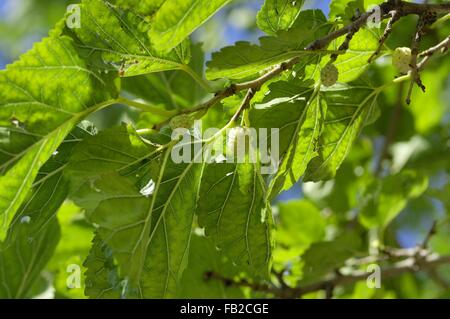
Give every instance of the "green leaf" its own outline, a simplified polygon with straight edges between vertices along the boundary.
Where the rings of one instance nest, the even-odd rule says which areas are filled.
[[[8,263],[0,263],[0,273],[5,274],[12,281],[6,280],[4,287],[11,294],[17,294],[21,297],[34,297],[30,294],[39,293],[33,291],[33,282],[39,279],[40,272],[48,261],[52,265],[50,258],[55,259],[54,252],[59,239],[59,228],[56,224],[55,217],[68,194],[69,188],[68,181],[63,175],[63,170],[69,157],[79,139],[91,134],[93,128],[86,122],[81,124],[73,130],[58,149],[57,153],[41,168],[34,184],[33,190],[30,195],[20,208],[11,223],[11,227],[2,248],[12,253],[12,247],[23,249],[23,263],[26,263],[29,275],[17,272],[16,268],[10,268]],[[82,243],[85,234],[79,234],[73,238],[67,237],[67,233],[64,233],[62,239],[58,245],[58,252],[61,246],[68,247]],[[36,254],[43,254],[30,257],[31,253],[39,244],[41,239],[46,247],[42,247]],[[24,276],[19,293],[15,276]],[[62,270],[64,287],[66,287],[66,266]],[[70,252],[61,259],[66,263],[71,256]],[[63,217],[62,221],[63,229],[68,230],[64,227],[66,223]],[[13,260],[20,260],[21,256],[17,255]],[[27,263],[26,258],[30,258]]]
[[[142,15],[147,16],[153,16],[164,3],[167,0],[141,0],[137,2],[133,0],[110,0],[109,2],[113,3],[122,8],[131,10]]]
[[[316,205],[308,200],[297,200],[278,204],[279,209],[278,213],[279,217],[279,221],[276,233],[276,241],[275,260],[279,261],[289,261],[293,260],[304,253],[313,243],[323,240],[325,235],[325,221]]]
[[[117,265],[115,264],[111,249],[100,239],[98,235],[93,239],[92,247],[84,264],[87,269],[86,273],[86,284],[85,292],[86,296],[95,299],[120,299],[122,292],[122,284],[118,275]]]
[[[337,18],[337,17],[341,18],[344,23],[351,22],[351,21],[359,11],[360,14],[364,12],[364,0],[348,1],[350,0],[332,0],[329,5],[330,7],[330,18]]]
[[[304,65],[317,61],[317,52],[305,51],[304,47],[312,41],[325,35],[329,30],[329,26],[325,17],[320,10],[309,10],[301,12],[297,20],[298,22],[288,31],[280,31],[276,37],[264,37],[260,38],[260,45],[256,45],[245,42],[237,42],[234,46],[226,47],[212,55],[212,60],[207,63],[206,77],[211,80],[222,78],[236,79],[242,79],[255,76],[275,65],[279,64],[292,58],[300,56]]]
[[[432,197],[437,199],[442,202],[447,213],[450,217],[450,199],[448,195],[450,192],[450,183],[447,184],[439,189],[431,189],[427,191],[427,195],[432,196]]]
[[[448,96],[448,86],[447,81],[450,70],[450,66],[449,63],[443,63],[438,68],[421,73],[422,82],[426,83],[427,88],[426,92],[423,92],[415,90],[412,95],[410,109],[414,117],[414,125],[417,132],[424,135],[428,134],[440,124],[448,113],[449,107],[447,102]],[[426,109],[422,105],[430,105]]]
[[[271,256],[271,232],[272,218],[271,211],[266,202],[265,186],[258,170],[258,166],[253,164],[240,164],[216,163],[205,166],[201,185],[200,196],[197,213],[199,218],[199,224],[205,228],[206,234],[231,261],[248,269],[249,274],[254,276],[267,277]]]
[[[367,228],[379,227],[384,228],[405,208],[409,200],[418,197],[424,193],[428,186],[428,178],[414,171],[403,171],[398,174],[389,176],[381,180],[375,180],[366,190],[364,202],[359,215],[360,222]]]
[[[118,93],[113,81],[114,75],[105,76],[96,74],[79,55],[72,40],[68,37],[59,35],[60,30],[58,26],[52,33],[51,37],[45,39],[4,71],[0,71],[0,128],[6,137],[0,141],[1,158],[0,167],[2,174],[0,178],[0,188],[4,190],[0,196],[0,240],[4,238],[8,226],[14,214],[25,199],[39,170],[55,151],[74,126],[88,115],[113,103],[113,99]]]
[[[374,30],[368,29],[362,29],[355,35],[350,43],[349,48],[345,54],[339,55],[334,65],[339,69],[339,82],[350,82],[356,80],[369,66],[368,60],[378,48],[379,44],[379,37]],[[330,50],[338,49],[343,39],[339,39],[332,43]],[[381,53],[382,56],[385,52],[384,50]]]
[[[4,298],[27,298],[31,297],[33,285],[39,278],[41,272],[51,258],[60,238],[60,229],[55,217],[60,206],[66,198],[68,190],[68,183],[63,177],[61,172],[44,175],[29,197],[29,198],[21,207],[12,221],[7,236],[0,249],[0,273],[4,276],[1,280],[4,285],[0,285],[0,295]],[[40,174],[46,174],[43,170]]]
[[[90,190],[84,190],[83,198],[92,212],[89,216],[92,222],[98,226],[98,235],[112,251],[118,266],[120,278],[126,279],[125,296],[131,298],[160,298],[173,296],[176,292],[178,283],[186,264],[202,166],[194,162],[187,164],[175,164],[170,158],[172,148],[162,151],[151,158],[150,154],[155,153],[152,146],[146,146],[133,132],[129,133],[124,127],[114,130],[109,130],[81,144],[77,154],[73,157],[72,169],[79,171],[86,167],[87,174],[93,176],[85,186],[90,185]],[[88,167],[96,162],[95,168],[89,171]],[[141,153],[146,154],[140,159]]]
[[[343,54],[339,55],[334,64],[337,68],[339,72],[339,77],[338,82],[343,83],[347,83],[358,79],[367,69],[370,65],[368,60],[377,49],[379,45],[379,37],[375,31],[370,29],[360,29],[354,36],[349,45],[349,49]],[[328,49],[331,51],[335,50],[337,51],[345,39],[345,37],[340,37],[331,43]],[[315,66],[311,66],[311,69],[307,71],[307,75],[318,80],[320,79],[320,74]],[[327,65],[331,59],[329,55],[322,59],[320,64],[322,68]],[[385,54],[386,50],[382,50],[381,55]]]
[[[335,176],[336,172],[348,154],[352,145],[366,124],[372,122],[377,110],[376,105],[377,98],[380,91],[362,83],[355,83],[351,85],[338,84],[326,90],[321,93],[327,104],[327,111],[323,131],[319,139],[318,151],[319,155],[311,161],[308,167],[305,178],[306,181],[318,181],[331,179]]]
[[[318,156],[317,149],[317,141],[322,131],[324,119],[326,112],[326,103],[319,93],[312,87],[313,83],[292,80],[287,82],[283,81],[277,82],[269,86],[269,92],[261,104],[256,105],[250,114],[250,120],[253,126],[257,128],[279,128],[280,152],[280,157],[281,161],[276,176],[273,178],[270,189],[270,197],[273,198],[281,191],[290,189],[302,177],[306,170],[308,164],[314,157]]]
[[[163,51],[168,51],[177,46],[194,31],[230,1],[231,0],[210,0],[206,1],[198,0],[166,0],[155,16],[153,24],[149,34],[157,49]]]
[[[54,216],[67,196],[69,189],[68,181],[64,174],[64,170],[71,155],[75,147],[79,140],[93,133],[94,129],[88,121],[81,123],[70,133],[57,150],[39,171],[33,185],[33,190],[19,209],[11,222],[12,227],[24,218],[32,217],[34,226],[37,232],[49,222]],[[6,239],[11,240],[11,236]]]
[[[150,25],[145,19],[126,10],[122,10],[103,0],[83,0],[81,7],[82,24],[80,28],[67,31],[74,37],[78,39],[78,47],[85,50],[85,56],[96,63],[98,69],[106,72],[110,70],[119,71],[122,77],[132,76],[169,70],[183,69],[190,59],[189,45],[188,41],[183,42],[172,51],[167,53],[162,53],[154,47],[147,35]]]
[[[326,275],[330,274],[344,265],[346,261],[352,257],[356,257],[362,250],[362,243],[361,238],[356,232],[347,232],[331,241],[318,242],[311,245],[301,258],[303,263],[303,277],[302,282],[303,284],[313,282],[321,278]]]
[[[173,165],[168,157],[171,152],[166,152],[161,159],[161,170],[158,178],[155,182],[155,189],[150,199],[144,196],[135,187],[133,191],[132,185],[128,185],[130,191],[121,197],[112,198],[101,202],[92,215],[92,221],[99,226],[98,232],[101,237],[111,248],[119,266],[121,276],[128,280],[127,293],[129,297],[149,298],[174,296],[178,283],[185,266],[191,233],[200,177],[200,168],[192,164],[186,165]]]
[[[71,180],[71,191],[70,198],[79,206],[85,209],[88,218],[102,201],[128,193],[136,187],[140,189],[148,183],[147,174],[154,169],[151,160],[157,158],[158,153],[153,146],[146,146],[131,126],[124,125],[105,130],[96,135],[86,139],[76,147],[66,170]],[[135,187],[128,188],[130,183],[135,184]],[[112,173],[117,179],[109,178]],[[124,184],[124,177],[128,179]]]
[[[68,169],[74,178],[79,177],[83,178],[94,177],[107,173],[115,171],[125,174],[134,170],[136,166],[145,165],[151,157],[152,151],[156,151],[154,146],[144,144],[141,138],[132,127],[125,124],[119,127],[116,127],[105,130],[94,136],[87,138],[76,146],[71,157]]]
[[[345,0],[331,0],[330,3],[330,11],[329,15],[331,19],[335,19],[339,17],[341,22],[346,24],[351,23],[354,18],[358,13],[360,14],[364,12],[372,5],[379,5],[381,2],[378,0],[357,0],[353,1]]]
[[[219,274],[225,278],[232,278],[238,273],[239,269],[226,259],[225,256],[218,251],[213,243],[208,239],[197,235],[193,235],[191,241],[188,267],[184,273],[181,281],[179,293],[177,295],[178,298],[187,299],[205,299],[216,298],[227,299],[231,298],[238,299],[245,298],[242,289],[238,287],[226,286],[223,281],[212,279],[214,278],[207,279],[210,273]]]
[[[35,232],[32,225],[25,223],[18,224],[11,229],[9,234],[15,237],[15,240],[9,243],[0,249],[0,276],[1,280],[0,291],[0,297],[10,299],[17,299],[34,297],[28,294],[33,287],[33,285],[39,277],[40,273],[50,258],[59,240],[60,232],[56,219],[52,219],[40,232]]]
[[[122,79],[122,85],[124,90],[149,103],[163,106],[167,109],[172,109],[187,108],[200,103],[205,96],[205,91],[196,81],[192,81],[191,76],[185,72],[181,71],[168,71],[166,72],[156,73],[138,77],[126,78]],[[196,44],[191,46],[192,57],[189,66],[196,74],[203,74],[204,70],[204,54],[200,45]],[[141,117],[155,117],[152,113],[148,112]],[[165,119],[158,119],[158,124]],[[142,125],[148,124],[143,121]]]
[[[260,29],[265,32],[272,35],[276,35],[277,32],[283,30],[288,30],[293,24],[299,15],[305,0],[296,1],[286,0],[266,0],[262,8],[258,13],[257,18],[257,24]]]

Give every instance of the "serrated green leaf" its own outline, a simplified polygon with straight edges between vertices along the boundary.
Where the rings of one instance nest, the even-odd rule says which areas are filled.
[[[350,23],[354,17],[365,12],[371,5],[379,5],[381,1],[375,0],[353,0],[355,1],[347,0],[332,0],[329,5],[330,9],[330,13],[329,14],[330,18],[334,19],[339,17],[343,23]]]
[[[135,12],[145,16],[150,16],[154,15],[157,11],[163,4],[166,0],[140,0],[137,2],[134,0],[110,0],[110,2],[115,4],[120,7],[125,9],[129,9]]]
[[[251,164],[238,164],[219,163],[206,165],[203,174],[199,202],[197,211],[200,226],[205,227],[206,234],[231,261],[248,269],[249,273],[254,276],[267,277],[271,258],[271,236],[272,218],[271,211],[266,202],[265,186],[262,182],[257,165]],[[216,199],[211,202],[211,198]]]
[[[298,21],[289,31],[280,31],[276,37],[264,37],[260,38],[260,45],[254,45],[247,42],[238,42],[233,46],[223,48],[220,52],[213,53],[212,60],[207,63],[206,77],[211,80],[222,78],[237,79],[242,79],[255,76],[261,72],[273,66],[288,60],[291,58],[300,56],[304,65],[311,63],[318,58],[314,59],[318,54],[314,52],[304,50],[305,46],[315,39],[319,38],[327,33],[330,27],[327,23],[326,18],[320,10],[310,10],[301,12],[297,20]]]
[[[170,157],[172,149],[170,148],[152,157],[150,163],[147,159],[152,152],[152,146],[147,146],[132,132],[128,133],[130,129],[122,128],[118,130],[110,130],[81,144],[79,150],[81,157],[74,155],[72,169],[79,171],[90,165],[91,161],[97,162],[96,168],[87,173],[95,178],[90,180],[91,189],[85,191],[82,198],[93,212],[89,214],[92,222],[98,226],[98,233],[100,237],[111,250],[118,264],[119,276],[127,282],[125,289],[125,298],[159,298],[173,296],[176,292],[178,283],[186,264],[202,166],[194,162],[187,164],[175,164]],[[144,148],[148,149],[143,158],[138,158]],[[106,143],[98,143],[101,139]],[[124,166],[130,168],[123,171]]]
[[[134,165],[144,164],[148,162],[148,158],[151,158],[152,151],[156,151],[154,146],[144,144],[141,138],[132,127],[124,124],[118,127],[114,127],[103,131],[98,134],[86,139],[75,148],[68,167],[69,171],[76,176],[85,178],[97,176],[114,171],[122,172],[126,175],[128,167],[132,171]]]
[[[14,214],[26,197],[39,170],[55,151],[74,126],[88,115],[113,103],[113,99],[117,94],[117,89],[114,83],[114,75],[105,76],[96,74],[79,55],[72,40],[68,37],[59,35],[60,27],[52,31],[52,36],[35,45],[33,49],[22,56],[20,60],[8,66],[6,70],[0,72],[0,125],[6,138],[1,141],[0,145],[2,154],[0,168],[3,176],[0,177],[0,189],[5,190],[0,196],[0,213],[1,217],[0,239],[4,238],[8,226]],[[20,135],[21,143],[14,143]]]
[[[140,189],[148,183],[148,175],[150,171],[154,171],[154,166],[151,160],[157,158],[158,153],[153,146],[147,146],[130,126],[123,125],[105,130],[96,135],[86,139],[76,147],[66,170],[71,179],[71,199],[79,206],[85,209],[88,218],[101,202],[110,198],[133,192],[134,187],[129,188],[130,181]],[[110,176],[113,172],[117,178],[104,178],[103,175]],[[123,183],[123,178],[130,180]]]
[[[283,30],[287,30],[292,26],[299,15],[305,0],[296,1],[288,0],[266,0],[262,8],[258,13],[257,18],[257,24],[260,29],[265,32],[272,35],[276,35],[277,32]]]
[[[232,0],[166,0],[156,14],[154,20],[152,27],[149,34],[156,47],[162,51],[168,51],[177,46],[194,31],[224,6]]]
[[[344,23],[346,22],[350,22],[355,16],[359,11],[359,15],[364,12],[364,0],[357,0],[353,1],[347,0],[332,0],[329,5],[330,7],[330,18],[336,18],[338,17],[342,19]]]
[[[156,105],[161,105],[168,109],[175,109],[191,107],[200,103],[205,96],[205,91],[196,81],[192,81],[191,76],[185,72],[181,71],[169,71],[137,77],[127,78],[122,79],[122,86],[125,91],[134,95],[138,98],[143,99],[147,102]],[[192,57],[189,66],[192,70],[198,74],[203,74],[204,70],[204,54],[200,45],[196,44],[191,46]],[[151,126],[148,122],[146,124],[145,117],[147,116],[155,117],[152,113],[148,112],[142,116],[144,118],[142,122],[143,128]],[[158,119],[158,123],[162,122],[164,119]]]
[[[119,71],[121,76],[132,76],[169,70],[181,69],[190,62],[189,41],[183,42],[172,51],[167,53],[162,53],[155,49],[147,35],[150,25],[144,18],[126,10],[116,7],[104,0],[83,0],[81,7],[82,24],[80,28],[67,31],[78,40],[78,46],[85,50],[87,58],[96,63],[98,69],[104,71],[112,70]]]
[[[330,179],[334,177],[338,169],[346,157],[352,145],[365,125],[373,119],[373,115],[376,111],[376,102],[380,90],[361,83],[362,84],[344,85],[336,85],[326,90],[321,93],[327,104],[327,112],[322,133],[319,139],[318,150],[319,156],[315,158],[309,163],[305,178],[306,181],[318,181]]]
[[[95,299],[118,299],[121,297],[123,288],[118,273],[117,266],[114,261],[112,250],[96,235],[92,243],[92,247],[84,264],[87,269],[85,282],[86,282],[85,292],[86,296]]]
[[[140,298],[169,297],[174,295],[186,261],[197,196],[200,170],[198,165],[172,165],[169,158],[170,151],[162,156],[161,170],[158,178],[155,182],[155,189],[150,199],[144,196],[130,185],[131,190],[128,194],[103,201],[92,214],[92,221],[100,226],[98,230],[100,237],[110,246],[119,265],[120,275],[128,280],[127,296],[134,298]]]
[[[309,83],[300,81],[280,81],[269,86],[270,91],[262,102],[262,104],[256,105],[250,114],[250,120],[253,126],[257,128],[279,128],[280,152],[280,157],[281,161],[277,173],[272,181],[270,189],[271,193],[269,197],[274,198],[280,191],[287,190],[293,186],[304,174],[311,159],[317,156],[317,142],[322,131],[324,119],[326,112],[326,103],[319,93],[314,91],[313,83]]]

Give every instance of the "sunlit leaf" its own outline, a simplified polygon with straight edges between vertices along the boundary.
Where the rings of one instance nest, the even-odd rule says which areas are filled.
[[[263,6],[259,12],[257,16],[257,23],[259,28],[269,34],[275,34],[281,30],[288,30],[293,24],[299,15],[305,0],[298,1],[284,0],[280,1],[276,0],[266,0]]]
[[[0,125],[6,133],[7,137],[0,145],[2,151],[1,166],[0,188],[4,190],[0,196],[0,214],[1,221],[0,239],[4,238],[5,232],[12,217],[26,197],[39,170],[55,151],[63,140],[76,124],[88,115],[112,103],[112,99],[116,96],[117,90],[113,82],[113,75],[105,76],[96,74],[85,61],[81,59],[71,39],[65,36],[59,36],[60,30],[58,26],[50,37],[35,45],[33,49],[22,56],[20,60],[8,66],[5,71],[0,71]],[[18,136],[22,139],[20,144],[13,143]]]
[[[181,69],[190,60],[189,42],[184,42],[168,53],[162,53],[154,48],[152,42],[147,35],[150,25],[144,18],[126,10],[116,7],[104,0],[83,0],[81,7],[82,27],[67,31],[77,39],[78,47],[84,49],[86,57],[95,63],[98,69],[105,72],[119,70],[122,76],[132,76],[160,71]]]
[[[170,50],[179,44],[194,31],[231,0],[166,0],[155,16],[154,22],[150,33],[150,37],[158,49],[164,51]]]
[[[266,277],[271,256],[271,230],[272,218],[271,211],[265,202],[265,186],[262,182],[258,166],[253,164],[233,164],[220,163],[207,165],[204,169],[197,212],[199,216],[199,224],[205,228],[207,237],[211,237],[213,241],[222,252],[232,261],[248,269],[252,275]],[[212,197],[216,201],[210,201]]]
[[[323,131],[319,139],[318,147],[317,151],[319,155],[311,161],[308,167],[305,180],[310,181],[317,181],[329,179],[335,176],[336,172],[348,154],[351,147],[365,125],[373,120],[374,114],[376,114],[376,105],[377,97],[380,91],[365,84],[355,84],[351,85],[336,85],[322,92],[323,97],[327,104],[327,111],[325,119]]]

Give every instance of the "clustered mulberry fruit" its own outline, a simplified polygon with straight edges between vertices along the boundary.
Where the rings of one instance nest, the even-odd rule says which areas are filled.
[[[409,72],[411,68],[410,63],[411,65],[411,60],[412,56],[411,49],[406,47],[398,47],[394,52],[392,58],[392,63],[393,65],[400,73],[405,74]]]

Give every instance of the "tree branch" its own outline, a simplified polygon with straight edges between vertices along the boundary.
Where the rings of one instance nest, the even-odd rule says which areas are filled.
[[[195,107],[187,109],[183,109],[174,116],[205,111],[219,103],[226,98],[237,94],[242,91],[252,89],[255,93],[267,82],[283,73],[284,71],[292,69],[296,64],[300,62],[300,57],[296,57],[280,64],[270,71],[255,80],[231,85],[218,92],[209,100]],[[322,38],[314,41],[305,47],[305,51],[320,51],[324,53],[332,54],[332,60],[337,58],[338,55],[346,52],[353,37],[367,22],[370,17],[374,14],[375,10],[372,10],[363,14],[350,24],[329,34]],[[440,4],[412,3],[399,0],[389,0],[380,5],[382,20],[391,17],[391,24],[402,17],[407,16],[412,14],[421,16],[427,13],[439,14],[446,13],[450,13],[450,3]],[[338,51],[325,51],[332,41],[345,35],[348,35]],[[170,119],[155,126],[154,129],[158,129],[168,122]],[[394,19],[391,12],[397,12]],[[387,30],[388,34],[391,31]]]
[[[320,291],[324,291],[329,292],[336,287],[349,285],[366,280],[370,274],[365,271],[357,270],[348,275],[336,274],[331,278],[321,281],[303,286],[295,287],[289,287],[285,286],[279,287],[267,284],[253,283],[245,279],[241,279],[235,280],[223,277],[221,274],[211,272],[204,275],[206,280],[219,280],[223,282],[228,286],[246,287],[253,290],[267,293],[279,298],[298,298],[309,293]],[[383,279],[395,277],[405,273],[415,273],[421,271],[433,271],[438,267],[444,265],[450,265],[450,256],[440,256],[433,254],[429,254],[423,250],[399,250],[398,256],[403,252],[405,256],[412,255],[401,261],[396,262],[391,266],[381,269],[381,278]]]
[[[431,57],[437,53],[443,53],[447,52],[450,47],[450,36],[449,36],[437,45],[426,50],[419,54],[419,57],[423,57],[423,59],[418,65],[419,70],[422,69],[427,64]]]
[[[232,84],[228,87],[218,92],[209,100],[203,103],[196,107],[188,109],[183,109],[175,115],[196,113],[198,112],[205,111],[212,107],[226,98],[235,95],[240,92],[246,90],[252,90],[253,94],[252,94],[251,98],[253,98],[254,94],[267,82],[283,73],[285,71],[293,68],[296,64],[300,62],[300,57],[296,57],[280,64],[271,70],[260,77],[254,80],[246,82],[236,84]],[[161,128],[160,127],[165,124],[171,119],[157,125],[155,129]]]
[[[443,13],[450,13],[450,4],[419,4],[396,0],[390,0],[381,4],[380,7],[382,19],[385,19],[392,15],[391,12],[397,12],[397,16],[396,19],[413,14],[418,15],[422,15],[428,12],[433,12],[438,14]],[[323,38],[316,40],[305,48],[305,50],[316,50],[325,48],[334,40],[351,32],[356,29],[357,30],[361,29],[366,24],[368,20],[375,12],[374,9],[363,14],[352,23],[338,30],[331,33]]]
[[[392,32],[393,30],[393,26],[398,20],[399,22],[400,16],[399,11],[395,10],[389,13],[391,17],[389,20],[383,35],[382,36],[379,41],[379,45],[377,49],[373,55],[369,58],[368,62],[370,63],[374,61],[379,55],[380,54],[384,44]]]

